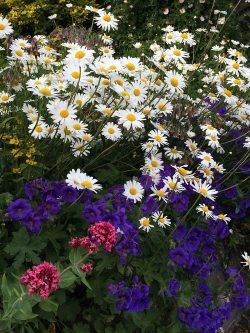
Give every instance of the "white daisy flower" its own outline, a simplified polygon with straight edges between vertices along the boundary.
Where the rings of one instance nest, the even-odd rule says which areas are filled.
[[[207,218],[209,218],[213,216],[213,212],[209,209],[207,205],[203,204],[199,204],[196,208],[197,212],[203,213],[201,214]]]
[[[151,130],[148,135],[149,136],[149,140],[153,142],[154,145],[158,146],[162,146],[166,145],[167,141],[167,139],[163,134],[161,131],[157,130]]]
[[[39,122],[35,124],[33,123],[29,125],[28,130],[29,128],[29,133],[35,138],[39,139],[43,138],[47,136],[47,125],[43,122],[39,121],[41,122]]]
[[[242,256],[245,261],[241,262],[241,263],[245,265],[243,266],[248,266],[249,270],[250,268],[250,256],[246,253],[248,252],[244,252],[244,254],[242,254]]]
[[[171,160],[180,159],[182,158],[183,154],[183,152],[178,150],[176,146],[175,146],[172,148],[169,147],[165,148],[166,156],[170,158]]]
[[[115,124],[111,122],[109,122],[103,127],[102,132],[102,134],[104,137],[113,141],[116,141],[120,139],[122,135],[122,133],[119,127]]]
[[[124,190],[123,195],[128,199],[130,199],[134,201],[134,202],[141,201],[143,196],[144,190],[140,183],[134,180],[130,181],[127,181],[124,186]]]
[[[159,212],[155,212],[152,216],[153,221],[156,223],[158,223],[158,227],[159,226],[163,228],[166,228],[166,226],[170,226],[171,224],[171,222],[169,218],[166,217],[168,216],[164,216],[163,212],[157,211]]]
[[[99,15],[94,18],[94,20],[98,27],[105,31],[114,30],[116,30],[118,27],[118,21],[114,16],[113,14],[103,11],[99,11],[97,14]]]
[[[145,118],[144,115],[140,113],[133,110],[120,110],[115,113],[115,115],[119,117],[119,121],[118,119],[119,124],[121,124],[127,129],[135,129],[139,128],[140,129],[144,127],[143,120],[144,122]]]
[[[149,232],[151,228],[155,227],[149,223],[151,223],[149,218],[144,217],[140,219],[139,222],[140,224],[139,229],[143,229],[141,230]]]
[[[2,17],[1,15],[0,18],[0,39],[5,38],[13,32],[13,29],[10,23],[7,19]]]
[[[192,183],[191,185],[194,191],[198,193],[204,197],[209,199],[213,201],[215,200],[215,197],[217,193],[218,195],[218,191],[214,189],[212,189],[212,186],[206,182],[202,182],[199,178],[199,180]]]

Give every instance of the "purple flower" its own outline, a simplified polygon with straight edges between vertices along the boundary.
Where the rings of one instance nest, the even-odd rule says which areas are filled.
[[[47,197],[43,205],[45,210],[51,215],[56,215],[60,210],[60,204],[59,200],[57,200],[52,197]]]
[[[181,194],[176,193],[172,193],[170,197],[169,198],[169,202],[172,203],[173,203],[173,207],[176,211],[181,213],[182,212],[186,211],[188,209],[189,201],[189,197],[187,195],[180,193]]]
[[[225,198],[230,199],[236,198],[237,196],[238,195],[236,186],[235,186],[228,188],[225,192],[224,190],[224,194]]]
[[[9,217],[13,220],[21,221],[28,217],[31,213],[32,212],[32,208],[30,204],[27,200],[20,198],[11,203],[8,207],[7,210],[9,214]]]
[[[169,282],[169,290],[173,297],[175,298],[177,297],[177,293],[180,289],[180,282],[177,280],[173,278],[171,278]]]
[[[142,205],[141,210],[144,216],[148,216],[155,212],[159,209],[158,203],[156,202],[152,196],[148,195],[144,201]]]
[[[150,189],[153,185],[153,183],[152,178],[148,175],[142,175],[138,180],[144,189],[146,191]]]
[[[72,202],[76,201],[79,195],[79,194],[78,190],[77,190],[70,186],[64,186],[61,191],[61,195],[63,200],[64,201],[68,203],[72,203]]]
[[[32,233],[35,234],[39,233],[41,229],[42,225],[42,219],[33,212],[21,222],[24,227],[25,227],[27,231]]]
[[[108,289],[110,294],[116,297],[116,306],[117,310],[122,311],[140,312],[149,308],[150,301],[149,300],[149,286],[140,282],[137,276],[133,279],[133,283],[131,288],[124,287],[126,282],[122,281],[116,284],[109,284]]]
[[[179,247],[175,249],[171,249],[169,252],[169,256],[172,261],[176,264],[180,266],[187,266],[187,265],[189,261],[189,256],[188,254],[183,248]]]
[[[191,229],[191,230],[186,237],[184,241],[184,248],[190,252],[196,251],[198,248],[200,244],[201,236],[202,233],[200,228],[196,227],[195,227]]]
[[[185,235],[187,231],[187,229],[184,224],[179,224],[175,231],[174,231],[173,235],[174,239],[177,239],[175,240],[180,241]]]
[[[24,189],[26,196],[30,199],[28,200],[32,200],[34,198],[35,194],[35,187],[32,183],[30,184],[31,183],[27,183],[24,185]]]

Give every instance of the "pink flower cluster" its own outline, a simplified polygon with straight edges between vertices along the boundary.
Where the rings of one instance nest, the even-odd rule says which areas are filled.
[[[81,238],[76,237],[72,239],[69,243],[69,246],[74,248],[79,246],[82,247],[86,248],[89,254],[93,253],[93,252],[97,251],[97,246],[100,245],[107,251],[110,252],[115,245],[117,240],[116,237],[116,230],[114,226],[110,223],[108,222],[100,222],[96,223],[88,229],[90,236]]]
[[[88,263],[80,267],[80,269],[87,273],[92,271],[93,269],[93,263],[89,262],[91,263]]]
[[[85,237],[81,238],[77,237],[75,237],[69,242],[69,246],[73,248],[79,247],[83,247],[83,248],[87,249],[88,253],[91,254],[97,251],[97,245],[91,241],[89,237]]]
[[[88,229],[90,236],[91,240],[102,246],[106,251],[111,252],[112,249],[115,245],[117,240],[116,237],[116,230],[114,226],[111,223],[107,222],[98,222],[92,226]]]
[[[48,298],[51,293],[58,289],[58,285],[60,282],[60,275],[57,271],[57,268],[53,265],[47,262],[44,262],[40,264],[29,269],[21,276],[20,281],[23,285],[30,287],[28,291],[28,295],[37,294],[40,298],[44,299]]]

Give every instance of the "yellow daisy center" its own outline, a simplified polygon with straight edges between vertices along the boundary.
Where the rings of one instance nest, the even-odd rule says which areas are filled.
[[[104,16],[102,17],[104,21],[109,22],[111,21],[111,16],[108,14],[104,14],[106,15],[102,15]]]
[[[143,222],[143,226],[147,227],[148,225],[149,227],[150,223],[149,219],[144,219]]]
[[[75,53],[75,58],[79,59],[83,59],[81,58],[85,57],[86,53],[84,51],[80,50]]]
[[[71,131],[66,127],[65,126],[64,131],[65,135],[70,135],[71,133]]]
[[[241,80],[239,79],[234,79],[233,83],[234,81],[234,84],[241,84]]]
[[[108,128],[108,133],[110,134],[114,134],[115,132],[114,128]]]
[[[73,126],[74,129],[76,130],[80,130],[81,129],[81,125],[79,123],[75,123]]]
[[[0,23],[0,30],[4,30],[5,29],[5,25],[2,23]]]
[[[155,160],[151,161],[152,168],[153,167],[157,167],[158,165],[158,161]]]
[[[141,92],[140,89],[137,88],[133,90],[135,91],[133,92],[135,96],[139,96]]]
[[[159,190],[157,190],[157,194],[159,197],[163,197],[165,194],[165,192],[161,189]]]
[[[233,66],[234,69],[238,70],[240,66],[238,63],[234,63]]]
[[[181,55],[181,51],[177,49],[173,51],[173,54],[176,56],[180,56]]]
[[[2,95],[1,100],[2,98],[2,101],[6,102],[7,100],[8,102],[9,96],[7,95]]]
[[[135,65],[132,63],[127,63],[126,66],[127,69],[131,71],[134,71],[135,69]]]
[[[82,140],[89,141],[91,140],[91,137],[89,135],[85,134],[85,136],[84,134],[82,138],[84,139]]]
[[[127,120],[131,122],[137,121],[136,120],[136,116],[133,114],[128,114],[126,117]]]
[[[207,190],[205,188],[201,188],[199,192],[201,192],[199,193],[206,197],[207,195]]]
[[[131,195],[136,195],[137,193],[137,189],[133,187],[132,188],[131,187],[129,191]]]
[[[154,138],[156,141],[160,143],[161,141],[162,143],[162,137],[160,135],[156,135]]]
[[[232,92],[229,90],[225,89],[224,92],[224,94],[228,96],[229,97],[233,96],[232,95]]]
[[[208,207],[207,206],[203,206],[205,207],[202,207],[203,212],[205,212],[205,213],[209,211]]]
[[[76,71],[73,71],[71,74],[71,76],[75,79],[79,79],[80,77],[80,73]]]
[[[78,106],[81,106],[82,104],[82,100],[80,99],[76,99],[75,102]]]
[[[102,82],[102,84],[107,86],[108,84],[109,86],[110,81],[107,79],[103,79]]]
[[[178,171],[181,175],[185,177],[187,175],[187,171],[183,168],[182,167],[178,169]]]
[[[196,146],[194,144],[190,144],[190,147],[192,151],[196,150]]]
[[[172,86],[177,87],[179,84],[179,80],[176,78],[171,78],[170,82]]]
[[[211,171],[207,168],[206,169],[205,167],[204,172],[207,176],[211,175]]]
[[[121,79],[117,79],[116,78],[115,83],[121,86],[123,86],[123,81]]]
[[[67,118],[69,115],[69,111],[66,109],[64,109],[60,111],[60,116],[63,118]]]
[[[17,55],[21,57],[22,55],[23,57],[23,51],[21,49],[17,49],[15,52]]]
[[[51,90],[47,87],[42,87],[44,88],[40,88],[39,91],[42,95],[47,96],[51,96]]]
[[[188,38],[188,34],[186,33],[182,33],[181,36],[181,38],[186,39]]]
[[[89,189],[92,188],[93,185],[92,185],[91,181],[87,180],[85,180],[81,182],[81,184],[84,188],[85,187]]]
[[[43,132],[42,131],[42,127],[38,125],[38,126],[35,127],[35,131],[39,133]]]
[[[159,110],[162,111],[166,111],[167,107],[166,108],[166,103],[159,103],[158,106]]]
[[[169,187],[173,190],[177,187],[177,183],[172,181],[169,182]]]
[[[172,148],[171,151],[172,154],[177,154],[178,152],[176,148]]]

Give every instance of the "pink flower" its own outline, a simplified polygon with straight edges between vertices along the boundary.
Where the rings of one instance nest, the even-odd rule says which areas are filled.
[[[28,291],[28,295],[37,294],[40,298],[44,299],[48,298],[51,293],[58,289],[58,285],[60,282],[60,275],[57,271],[57,268],[53,265],[47,262],[44,262],[40,264],[29,269],[21,276],[20,281],[23,285],[30,287]]]
[[[92,271],[93,269],[93,263],[90,262],[90,263],[84,265],[80,267],[80,269],[87,273]]]
[[[91,241],[95,242],[99,245],[102,245],[105,250],[109,252],[111,252],[112,248],[115,246],[116,242],[116,230],[114,226],[111,223],[107,222],[100,222],[96,223],[88,229],[90,236]]]
[[[89,237],[85,237],[81,238],[77,237],[75,237],[68,243],[70,247],[74,248],[78,247],[82,247],[86,249],[87,249],[88,253],[91,254],[97,251],[97,245],[91,241]]]

